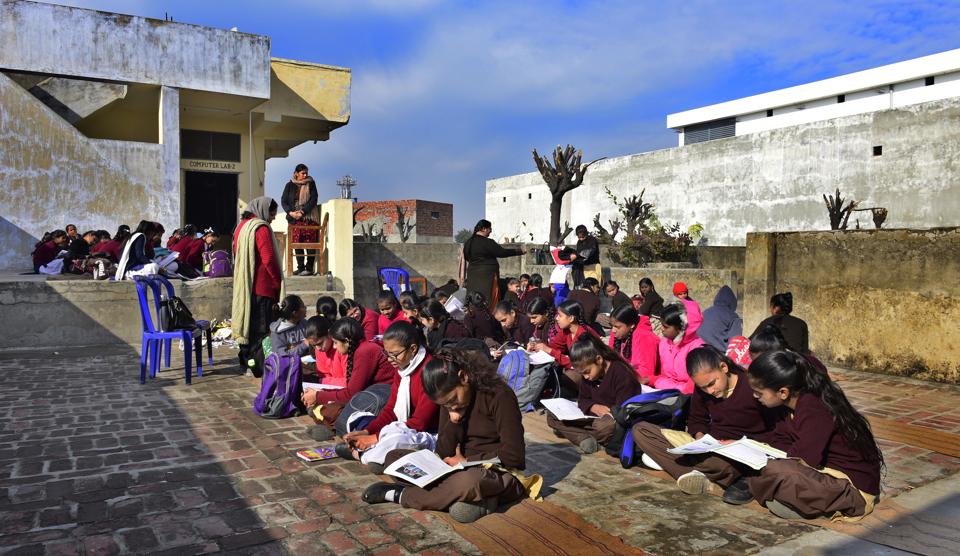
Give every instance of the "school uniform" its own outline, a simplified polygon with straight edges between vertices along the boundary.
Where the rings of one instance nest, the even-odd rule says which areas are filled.
[[[495,320],[491,314],[485,309],[475,309],[465,316],[463,323],[470,337],[482,340],[490,338],[499,343],[504,342],[504,333],[499,322]]]
[[[554,294],[549,287],[542,287],[538,288],[532,288],[528,290],[522,298],[520,310],[526,314],[529,304],[535,299],[539,297],[545,300],[551,308],[554,306]]]
[[[644,297],[644,302],[636,309],[640,315],[660,317],[662,313],[664,302],[662,297],[655,291],[649,291]]]
[[[599,311],[600,303],[599,296],[591,291],[584,289],[575,289],[570,292],[567,297],[567,301],[577,301],[583,306],[583,318],[586,323],[595,323]]]
[[[527,315],[519,312],[515,312],[516,317],[512,328],[504,330],[506,338],[505,341],[510,341],[515,342],[525,347],[527,343],[534,335],[534,326]]]
[[[379,334],[379,318],[380,314],[376,311],[361,306],[361,325],[364,331],[365,340],[373,340],[375,336]]]
[[[778,412],[767,410],[755,399],[746,373],[731,369],[731,374],[737,376],[737,383],[729,396],[722,399],[711,396],[698,389],[692,394],[688,425],[689,436],[694,437],[699,433],[708,434],[719,440],[736,440],[744,436],[763,441],[768,438]],[[745,469],[720,456],[709,454],[701,454],[680,456],[668,453],[668,449],[675,447],[665,436],[661,428],[646,421],[634,426],[631,432],[637,448],[650,457],[673,477],[677,478],[693,470],[697,470],[705,474],[708,479],[724,488],[729,486],[741,477]],[[679,439],[682,435],[673,434]]]
[[[520,299],[517,293],[516,293],[507,289],[503,296],[502,301],[505,301],[511,304],[512,307],[517,308],[520,306]]]
[[[630,297],[629,297],[621,291],[619,289],[616,294],[612,297],[611,301],[612,309],[615,310],[623,306],[627,306],[632,305],[632,301]]]
[[[34,270],[34,272],[39,272],[39,268],[48,264],[56,258],[61,249],[52,239],[51,241],[44,242],[37,246],[32,255],[32,259]]]
[[[519,471],[525,469],[525,446],[523,424],[516,395],[504,382],[497,382],[491,391],[475,390],[473,394],[474,399],[459,423],[450,420],[448,411],[442,407],[440,411],[436,453],[442,458],[455,456],[458,447],[463,456],[470,461],[499,457],[502,468]],[[512,474],[500,469],[478,466],[454,472],[425,488],[409,486],[404,489],[399,502],[403,507],[421,510],[445,510],[455,502],[478,503],[495,496],[499,504],[509,503],[525,496],[525,486]],[[389,453],[384,463],[388,465],[408,452],[403,449]]]
[[[317,404],[323,404],[334,402],[347,402],[354,396],[374,384],[392,384],[396,369],[389,361],[380,346],[372,342],[364,341],[359,345],[354,353],[352,373],[343,390],[319,390],[317,396]],[[342,366],[342,372],[345,377],[348,358],[345,354],[339,361]]]
[[[564,369],[571,369],[571,363],[569,357],[569,352],[572,345],[579,337],[586,333],[597,336],[596,332],[590,327],[582,323],[575,334],[568,330],[558,329],[558,333],[551,338],[545,350],[555,359],[558,365]]]
[[[533,336],[541,342],[549,345],[553,338],[561,332],[554,320],[543,326],[534,326],[533,331]]]
[[[185,263],[196,269],[202,270],[204,249],[206,244],[203,240],[194,237],[186,236],[169,249],[179,253],[177,260]]]
[[[120,243],[112,239],[98,243],[91,251],[94,254],[106,255],[113,263],[119,262],[122,248]]]
[[[469,332],[463,324],[453,318],[449,318],[442,322],[437,329],[428,331],[427,336],[427,345],[433,353],[440,347],[441,342],[445,339],[455,340],[470,337]]]
[[[632,368],[621,361],[612,361],[603,377],[596,381],[582,380],[579,385],[578,405],[583,414],[590,415],[592,406],[597,404],[612,408],[618,407],[630,398],[640,393],[641,387]],[[616,423],[610,414],[594,419],[587,419],[576,421],[560,421],[551,412],[547,412],[547,424],[576,446],[589,437],[595,438],[599,444],[605,445],[615,433]]]
[[[390,325],[396,322],[407,320],[402,311],[398,309],[391,318],[381,313],[378,314],[378,335],[383,335]]]
[[[801,353],[805,353],[809,352],[809,336],[807,323],[801,319],[788,314],[777,314],[769,317],[761,322],[754,331],[751,337],[755,335],[764,326],[768,324],[775,326],[780,330],[789,348],[790,349]]]
[[[818,396],[803,392],[797,399],[796,408],[791,415],[779,422],[770,439],[770,444],[786,452],[789,459],[769,461],[759,475],[749,479],[750,491],[762,505],[774,499],[792,508],[804,517],[835,516],[858,518],[870,513],[879,497],[880,487],[880,463],[867,461],[855,447],[848,443],[835,424],[831,412]]]
[[[654,334],[651,327],[649,318],[645,316],[639,316],[639,322],[632,332],[630,338],[620,343],[619,352],[631,365],[635,371],[638,379],[646,377],[651,380],[656,374],[657,370],[659,337]],[[616,340],[612,333],[609,338],[609,346],[618,351]]]
[[[346,387],[345,366],[345,356],[341,354],[332,345],[326,350],[321,350],[320,347],[315,348],[314,355],[318,381],[319,383]]]

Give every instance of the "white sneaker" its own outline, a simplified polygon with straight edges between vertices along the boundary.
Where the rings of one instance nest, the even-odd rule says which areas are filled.
[[[693,470],[681,476],[677,479],[678,488],[684,493],[692,495],[699,495],[704,493],[709,485],[709,481],[703,473],[697,470]]]
[[[641,454],[641,463],[645,466],[654,470],[663,471],[662,467],[645,453]]]

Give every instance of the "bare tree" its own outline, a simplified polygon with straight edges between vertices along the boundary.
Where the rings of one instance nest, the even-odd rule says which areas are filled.
[[[397,229],[402,243],[406,243],[415,227],[416,227],[416,223],[412,223],[411,220],[406,218],[406,212],[400,205],[396,205],[397,217]]]
[[[841,196],[838,187],[834,196],[829,197],[824,194],[823,198],[827,207],[830,220],[831,230],[847,230],[849,216],[856,208],[858,203],[851,198],[844,207],[844,200]]]
[[[357,224],[357,215],[365,209],[364,205],[359,207],[353,209],[353,225],[356,226]]]
[[[568,233],[561,235],[560,226],[560,219],[563,196],[568,192],[580,186],[587,170],[594,163],[605,158],[596,159],[586,164],[581,164],[582,156],[582,151],[577,151],[573,146],[568,144],[564,150],[559,144],[554,151],[552,163],[547,156],[540,156],[535,148],[531,151],[538,170],[550,190],[551,196],[550,213],[551,217],[550,228],[550,245],[558,245]]]
[[[872,218],[876,229],[882,229],[882,226],[888,215],[888,209],[881,207],[871,207],[869,208],[858,208],[854,209],[855,212],[866,211],[871,212]]]
[[[643,195],[646,193],[644,188],[640,194],[625,198],[622,211],[626,222],[626,233],[631,236],[646,229],[646,223],[653,215],[654,204],[643,202]]]

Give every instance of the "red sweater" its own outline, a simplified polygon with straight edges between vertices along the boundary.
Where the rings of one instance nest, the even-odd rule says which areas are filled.
[[[33,254],[33,261],[34,269],[36,270],[54,260],[61,249],[51,240],[40,244],[35,250]]]
[[[403,321],[407,321],[401,310],[397,310],[392,317],[388,317],[378,312],[378,334],[383,335],[389,326],[396,322]]]
[[[335,401],[346,403],[353,396],[374,384],[391,383],[397,373],[395,368],[388,360],[386,355],[380,346],[372,342],[364,341],[359,345],[354,353],[352,373],[343,390],[319,390],[317,396],[317,404],[323,404]],[[347,357],[335,359],[342,365],[342,376],[346,377]]]
[[[272,299],[278,303],[282,280],[282,274],[279,260],[273,248],[273,242],[272,231],[269,226],[261,226],[255,233],[256,252],[255,257],[256,262],[253,283],[253,291],[255,295]],[[251,220],[249,219],[241,222],[237,227],[234,234],[233,250],[236,259],[237,242],[241,229]]]
[[[374,338],[379,332],[379,312],[361,306],[362,314],[361,325],[364,331],[365,339],[369,341],[374,339]]]
[[[431,357],[427,355],[410,377],[410,400],[411,412],[406,422],[407,427],[420,432],[432,431],[437,429],[439,413],[439,408],[429,397],[426,393],[421,378],[422,370]],[[379,434],[383,427],[398,420],[394,408],[396,404],[401,378],[399,372],[395,372],[390,396],[380,413],[365,429],[371,434]]]
[[[581,336],[585,333],[589,333],[598,336],[591,327],[581,324],[576,334],[571,334],[569,330],[559,329],[559,332],[549,341],[546,351],[556,359],[558,365],[565,369],[571,368],[571,363],[569,357],[569,351],[573,343]]]
[[[722,399],[708,395],[698,388],[693,392],[688,420],[688,431],[693,437],[699,433],[708,434],[719,440],[737,440],[744,436],[765,442],[774,425],[774,416],[776,412],[765,409],[754,396],[746,374],[738,371],[731,371],[731,375],[736,375],[738,380],[730,397]]]
[[[119,262],[122,250],[119,242],[111,239],[106,241],[101,242],[91,248],[91,253],[100,253],[107,254],[113,262]]]
[[[203,262],[202,257],[204,250],[204,242],[200,239],[193,237],[184,237],[170,248],[171,251],[175,251],[180,253],[178,260],[183,261],[195,269],[202,269]]]

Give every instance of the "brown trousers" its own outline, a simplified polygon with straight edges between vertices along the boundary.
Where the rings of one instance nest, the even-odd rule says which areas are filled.
[[[615,433],[616,423],[612,416],[607,415],[594,419],[585,419],[577,421],[561,421],[548,411],[547,416],[547,424],[574,445],[578,445],[588,437],[593,437],[599,444],[605,445]]]
[[[838,512],[843,515],[852,517],[864,515],[866,502],[858,489],[849,481],[836,478],[818,471],[794,459],[770,460],[759,475],[748,479],[750,490],[757,500],[765,506],[767,502],[774,499],[791,508],[806,518],[831,517]]]
[[[496,496],[499,504],[509,503],[522,498],[526,493],[522,484],[510,473],[477,466],[454,472],[425,488],[410,486],[404,489],[400,502],[403,507],[420,510],[447,510],[452,503],[459,502],[477,503]],[[384,464],[388,466],[401,457],[410,453],[412,450],[393,450],[387,454]]]
[[[743,474],[730,462],[722,457],[710,454],[686,455],[674,455],[666,451],[674,446],[662,435],[660,427],[646,422],[642,422],[635,425],[631,431],[637,448],[650,457],[675,479],[691,471],[696,470],[701,472],[711,481],[724,488],[728,487],[739,479]]]

